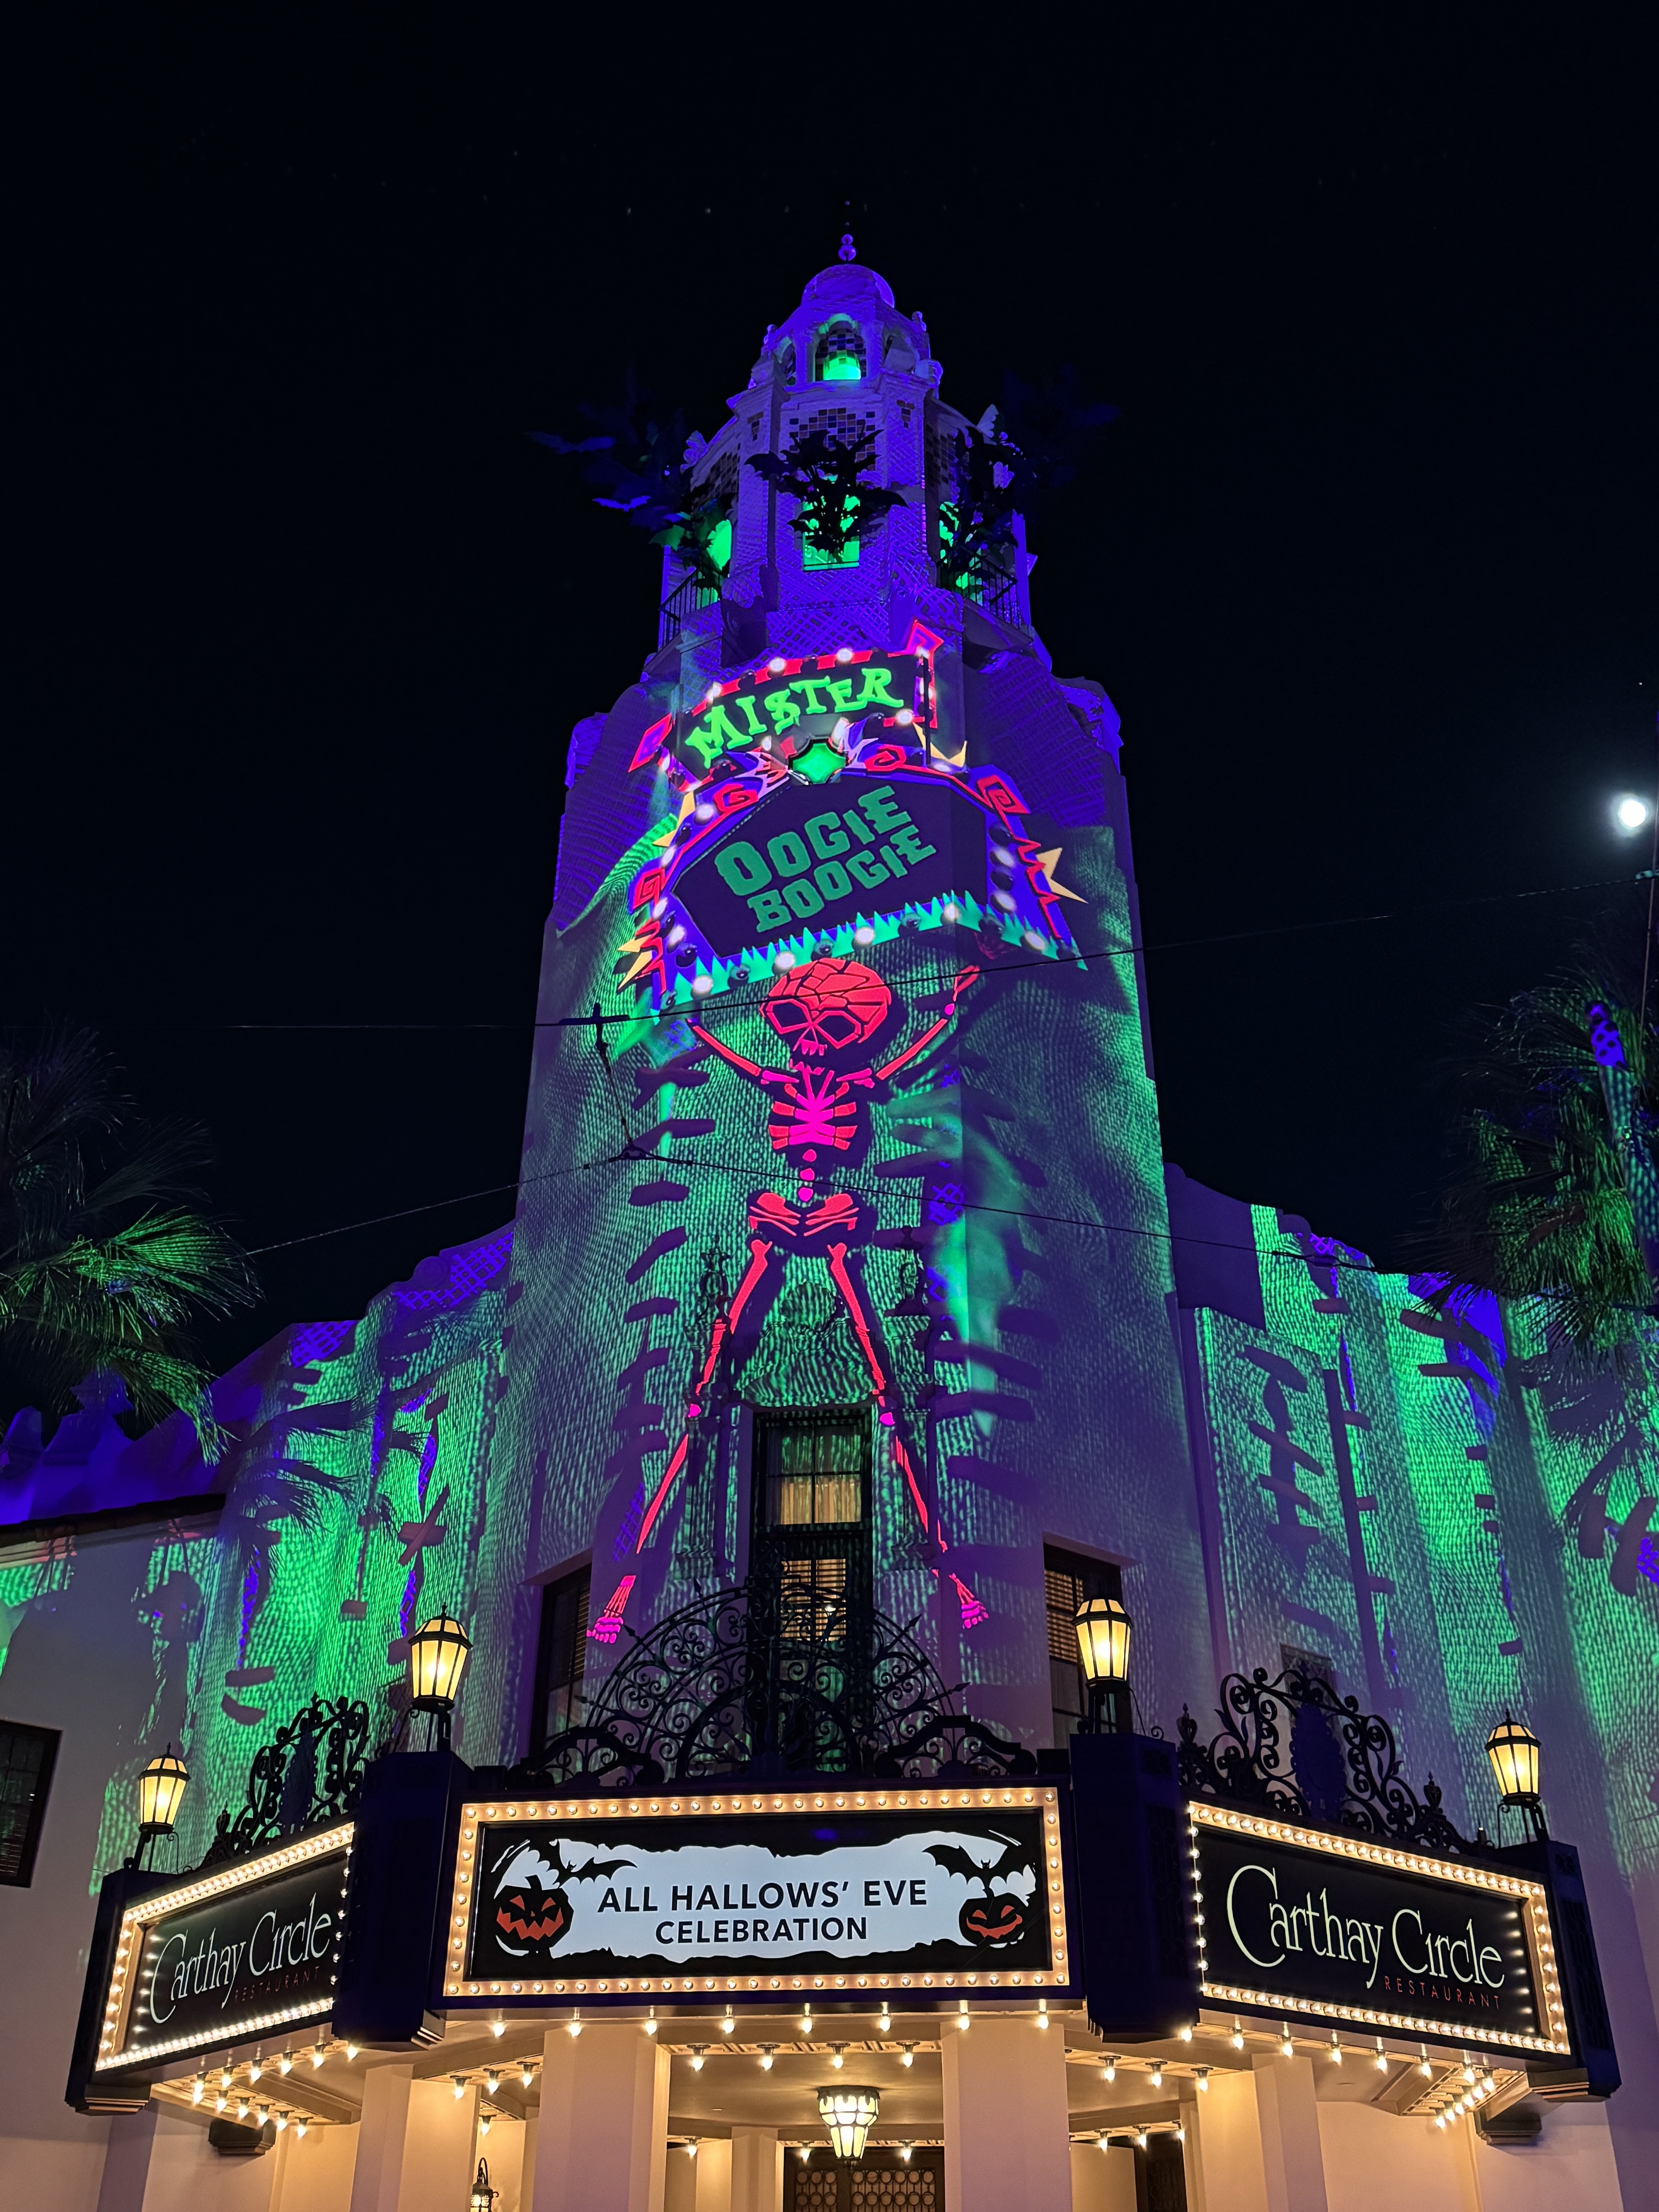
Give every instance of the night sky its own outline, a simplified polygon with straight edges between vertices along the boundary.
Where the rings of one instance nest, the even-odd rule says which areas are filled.
[[[215,1204],[252,1248],[513,1182],[569,727],[627,686],[653,644],[658,556],[527,437],[618,386],[626,363],[712,435],[759,345],[851,222],[860,252],[927,321],[949,400],[977,416],[1002,376],[1069,363],[1121,410],[1080,481],[1035,530],[1034,611],[1059,672],[1100,678],[1122,713],[1145,924],[1152,957],[1152,1016],[1168,1157],[1228,1193],[1279,1204],[1387,1259],[1431,1206],[1453,1107],[1436,1079],[1465,1010],[1540,981],[1598,913],[1641,931],[1642,891],[1457,902],[1632,874],[1648,855],[1609,833],[1612,795],[1654,787],[1659,681],[1659,336],[1652,42],[1636,9],[1374,11],[1365,26],[1234,10],[1077,11],[1080,50],[1059,9],[894,20],[848,9],[845,34],[780,45],[775,13],[622,15],[603,45],[554,10],[497,31],[427,6],[313,36],[268,11],[153,11],[52,27],[53,48],[14,58],[22,155],[9,206],[11,623],[5,754],[3,1019],[95,1025],[145,1105],[210,1126]],[[211,1335],[224,1365],[289,1320],[348,1315],[429,1252],[507,1218],[511,1191],[264,1255],[265,1304]]]

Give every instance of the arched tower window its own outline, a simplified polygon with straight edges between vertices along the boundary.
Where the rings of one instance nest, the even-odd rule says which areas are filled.
[[[866,371],[866,352],[862,336],[855,324],[839,319],[825,325],[818,334],[815,351],[815,378],[823,381],[861,381]]]
[[[783,380],[788,384],[793,384],[795,374],[795,348],[793,341],[786,337],[776,348],[776,358]]]

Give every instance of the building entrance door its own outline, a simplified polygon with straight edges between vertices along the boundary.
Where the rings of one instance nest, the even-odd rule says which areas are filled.
[[[916,2148],[907,2163],[896,2150],[869,2148],[863,2160],[850,2166],[817,2152],[812,2161],[804,2166],[793,2153],[787,2157],[783,2212],[945,2212],[943,2148]]]

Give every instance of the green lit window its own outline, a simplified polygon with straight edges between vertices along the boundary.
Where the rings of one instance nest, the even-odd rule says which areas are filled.
[[[733,528],[729,517],[716,523],[708,538],[708,555],[714,566],[723,571],[730,565]]]
[[[817,380],[830,382],[860,381],[866,370],[863,338],[856,325],[848,321],[838,321],[829,325],[820,333],[816,348]]]

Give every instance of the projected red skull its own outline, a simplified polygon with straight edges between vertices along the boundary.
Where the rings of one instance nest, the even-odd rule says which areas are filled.
[[[821,1057],[866,1041],[880,1025],[891,1006],[891,993],[876,972],[854,959],[821,957],[781,975],[771,987],[765,1008],[767,1019],[796,1058]]]

